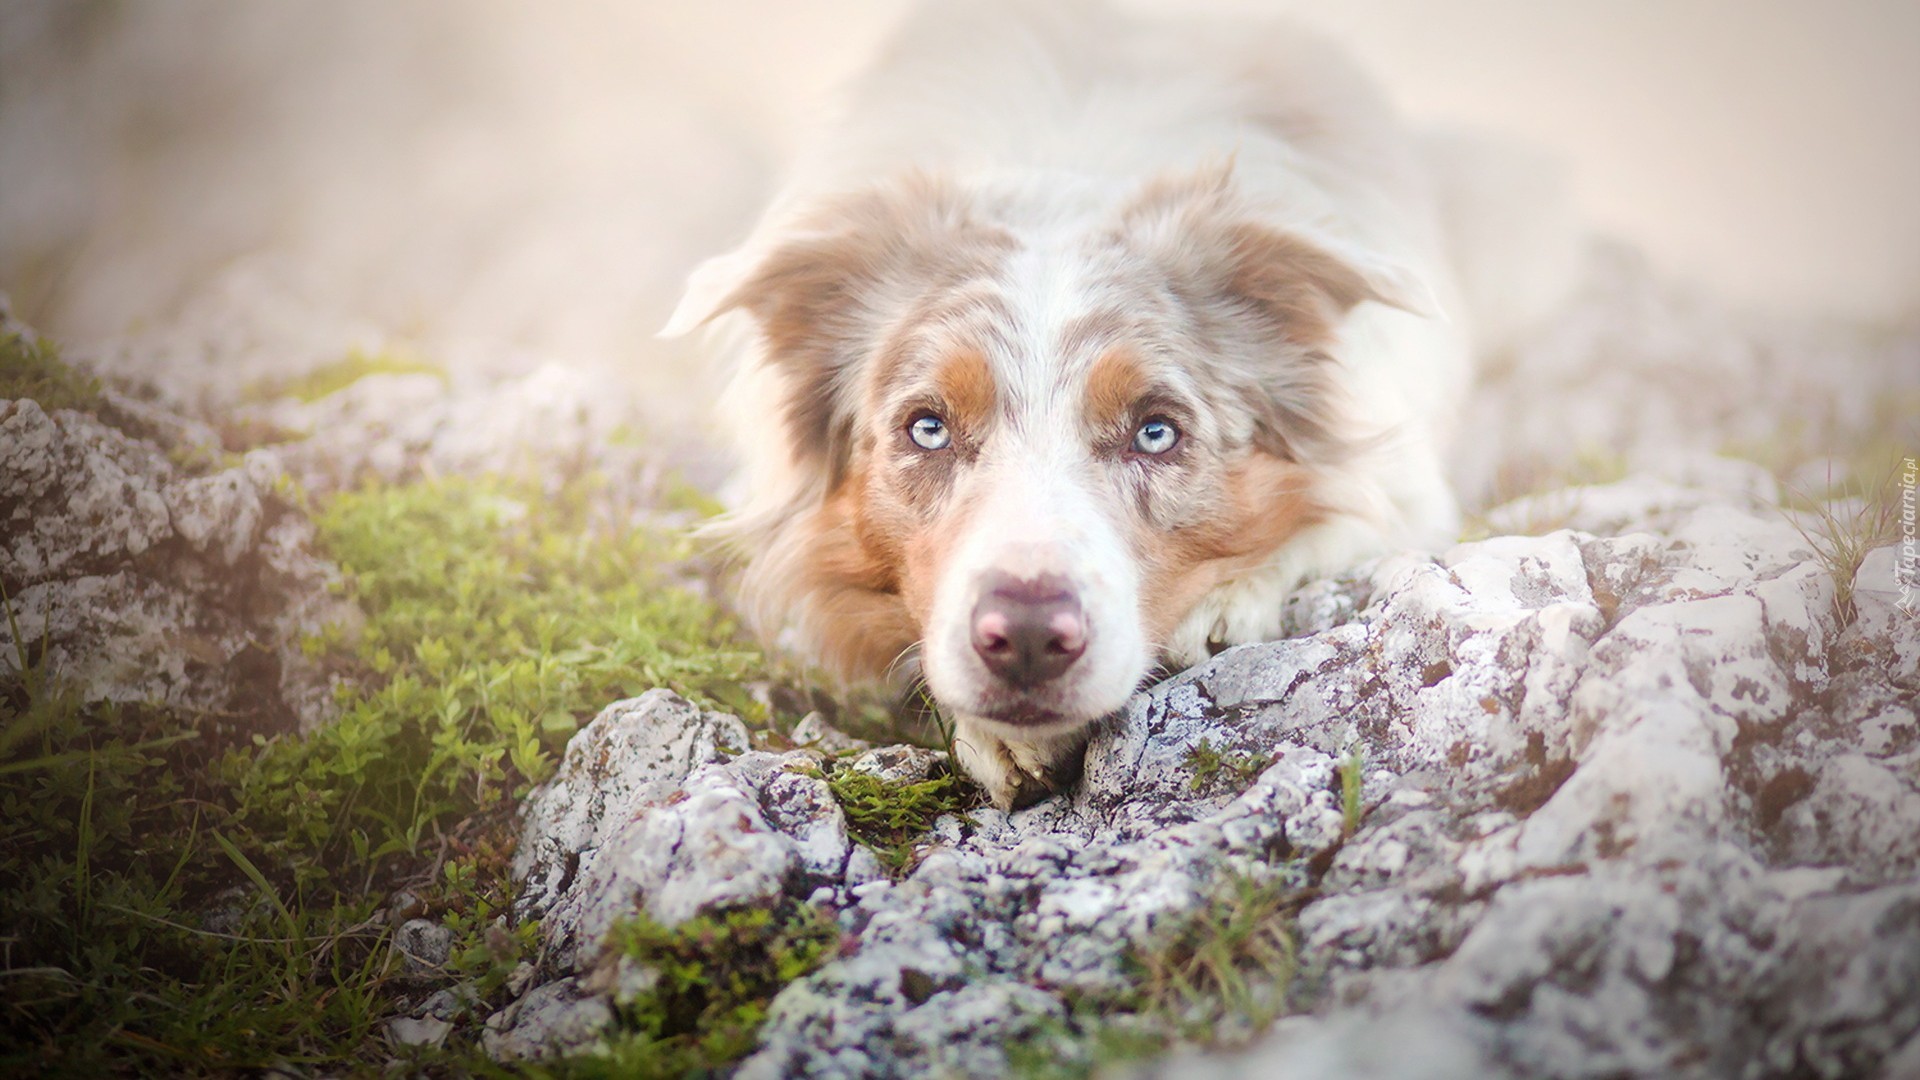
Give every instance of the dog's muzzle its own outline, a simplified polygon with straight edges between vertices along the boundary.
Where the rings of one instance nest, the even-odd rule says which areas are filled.
[[[1086,651],[1088,638],[1086,619],[1079,599],[1064,578],[1049,574],[1027,580],[995,571],[982,580],[979,599],[972,612],[971,645],[989,672],[1009,687],[1023,692],[1053,681],[1067,671]]]

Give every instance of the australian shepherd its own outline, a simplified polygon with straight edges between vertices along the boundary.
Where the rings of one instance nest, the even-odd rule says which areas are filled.
[[[724,527],[744,554],[744,605],[761,630],[848,679],[917,672],[954,726],[958,762],[1003,808],[1027,805],[1073,780],[1092,724],[1119,709],[1158,665],[1187,666],[1228,645],[1276,637],[1289,590],[1386,550],[1452,540],[1458,513],[1441,465],[1470,378],[1469,329],[1426,158],[1374,89],[1328,44],[1291,26],[1132,17],[1094,3],[944,3],[910,16],[742,247],[700,267],[666,333],[682,333],[722,316],[738,366],[723,412],[742,454],[741,499]]]

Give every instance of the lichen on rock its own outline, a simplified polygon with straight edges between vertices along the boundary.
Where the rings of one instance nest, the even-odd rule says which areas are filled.
[[[1143,693],[1095,735],[1076,791],[1011,815],[985,808],[941,819],[899,881],[861,872],[846,831],[782,809],[809,753],[603,758],[592,749],[625,739],[679,745],[728,721],[659,697],[613,708],[579,735],[568,759],[604,763],[598,785],[648,792],[619,832],[570,846],[552,808],[572,798],[566,774],[533,800],[523,843],[549,864],[571,852],[595,868],[558,887],[536,870],[545,936],[577,969],[606,921],[570,913],[608,902],[678,919],[733,905],[811,902],[836,916],[848,936],[841,957],[780,993],[741,1076],[999,1075],[1021,1041],[1064,1029],[1091,1035],[1088,1007],[1122,1010],[1138,957],[1237,879],[1275,880],[1303,890],[1295,921],[1302,981],[1290,1000],[1298,1014],[1243,1050],[1190,1062],[1201,1075],[1272,1075],[1365,1069],[1364,1075],[1860,1074],[1893,1053],[1920,1025],[1920,897],[1912,878],[1920,759],[1910,722],[1916,675],[1902,660],[1918,632],[1910,617],[1887,617],[1865,589],[1861,618],[1838,625],[1830,575],[1781,513],[1749,498],[1753,477],[1730,469],[1721,488],[1631,480],[1592,490],[1590,517],[1543,536],[1501,536],[1430,556],[1392,556],[1318,589],[1294,639],[1232,649]],[[1445,1032],[1441,1057],[1383,1058],[1374,1047]],[[1349,836],[1339,790],[1347,761],[1361,761],[1359,826]],[[1238,781],[1193,749],[1262,755],[1265,767]],[[1850,690],[1831,692],[1844,661]]]

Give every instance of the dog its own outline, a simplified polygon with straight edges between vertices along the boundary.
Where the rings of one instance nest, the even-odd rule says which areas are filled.
[[[849,680],[917,673],[953,725],[955,758],[1001,808],[1020,808],[1072,784],[1092,725],[1118,710],[1158,666],[1190,666],[1229,645],[1277,637],[1284,598],[1302,583],[1390,550],[1453,541],[1460,520],[1441,464],[1472,375],[1470,332],[1430,167],[1380,94],[1329,44],[1291,24],[1132,16],[1093,2],[1007,5],[942,2],[911,14],[741,247],[698,267],[664,335],[718,321],[737,367],[720,411],[742,454],[741,498],[721,527],[743,555],[742,604],[759,630]]]

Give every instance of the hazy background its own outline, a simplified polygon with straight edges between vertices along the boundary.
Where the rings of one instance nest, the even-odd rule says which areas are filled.
[[[347,346],[403,339],[457,367],[522,366],[530,356],[625,364],[665,392],[705,379],[685,347],[652,342],[689,267],[739,238],[823,98],[903,9],[895,0],[726,0],[710,3],[316,0],[312,2],[7,0],[0,4],[0,282],[19,314],[49,332],[215,398],[273,365],[308,365]],[[1562,155],[1593,223],[1642,247],[1660,270],[1738,303],[1884,325],[1912,320],[1920,305],[1920,5],[1907,0],[1622,0],[1583,4],[1515,0],[1301,2],[1204,6],[1295,11],[1349,43],[1414,117],[1516,133]]]

